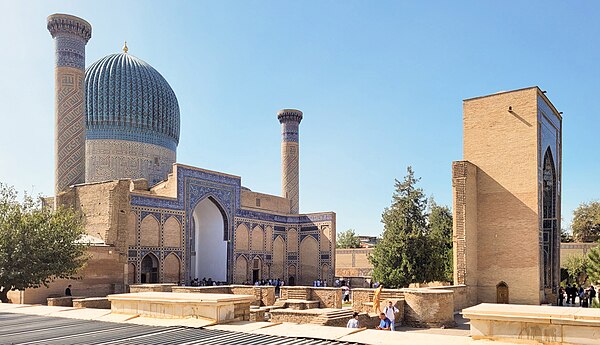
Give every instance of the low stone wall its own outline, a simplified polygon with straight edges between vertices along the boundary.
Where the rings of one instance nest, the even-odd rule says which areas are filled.
[[[96,297],[94,298],[73,299],[72,304],[73,302],[73,307],[78,308],[82,308],[105,309],[111,309],[111,304],[107,297]]]
[[[277,309],[271,311],[271,322],[290,322],[302,324],[310,323],[317,318],[323,313],[317,309],[299,311],[288,309]]]
[[[256,286],[234,285],[230,285],[232,294],[254,295],[259,303],[254,303],[251,305],[262,306],[270,306],[274,305],[275,301],[275,286]]]
[[[342,308],[342,293],[343,293],[341,288],[330,288],[324,287],[322,288],[311,288],[311,300],[319,301],[320,305],[318,306],[321,308]]]
[[[178,293],[202,293],[225,294],[233,294],[228,286],[201,286],[197,287],[187,286],[175,286],[171,288],[171,292]]]
[[[373,312],[373,297],[375,289],[367,288],[357,288],[351,289],[352,307],[353,310],[359,312]],[[381,308],[384,308],[390,300],[400,309],[401,305],[398,304],[398,302],[404,299],[403,290],[401,289],[386,289],[384,288],[381,293],[380,297],[381,303]]]
[[[453,297],[454,301],[454,311],[456,312],[460,311],[465,308],[473,306],[477,304],[477,297],[473,287],[471,288],[465,285],[450,285],[452,286],[447,286],[429,287],[428,289],[437,290],[435,289],[448,290],[453,291],[454,295]]]
[[[324,287],[314,287],[292,286],[284,286],[280,288],[280,300],[295,299],[300,299],[319,302],[319,308],[342,308],[342,288]]]
[[[66,296],[62,297],[55,297],[47,298],[47,305],[50,306],[58,306],[73,307],[73,299],[77,299],[86,298],[83,296],[77,296],[79,297],[73,296]]]
[[[404,312],[404,324],[415,327],[451,327],[455,326],[454,317],[454,292],[450,290],[434,289],[420,288],[422,289],[403,289],[405,303]]]
[[[208,293],[223,294],[246,295],[251,295],[255,296],[255,301],[250,305],[257,306],[269,306],[275,303],[275,286],[258,286],[236,285],[224,285],[222,286],[203,286],[199,287],[183,286],[173,286],[171,290],[172,292],[191,293]]]
[[[259,309],[250,309],[250,312],[249,321],[260,322],[264,322],[265,320],[265,310]]]
[[[463,311],[464,316],[470,320],[470,334],[473,339],[487,339],[524,344],[600,344],[600,316],[596,308],[585,308],[500,304],[491,304],[483,303],[476,306],[468,308]]]
[[[129,290],[130,293],[145,292],[171,292],[173,287],[174,287],[178,286],[175,284],[171,284],[168,283],[164,284],[141,284],[131,285],[129,286],[130,292]]]

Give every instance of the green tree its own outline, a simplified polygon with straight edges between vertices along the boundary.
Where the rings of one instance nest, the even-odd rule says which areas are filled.
[[[427,200],[421,188],[415,187],[419,179],[415,178],[413,170],[409,165],[404,181],[395,180],[395,189],[390,207],[386,208],[382,215],[382,221],[384,225],[382,240],[376,245],[369,259],[374,266],[373,275],[374,280],[378,281],[389,287],[400,287],[407,286],[411,283],[424,282],[439,280],[444,280],[444,262],[436,255],[431,255],[440,244],[435,236],[431,235],[432,231],[429,226],[427,212]],[[442,226],[435,231],[441,231]]]
[[[597,242],[600,238],[600,201],[594,201],[587,203],[582,203],[574,210],[573,215],[572,228],[573,236],[576,242]]]
[[[439,271],[434,275],[441,277],[439,280],[450,282],[453,280],[453,245],[452,241],[453,229],[453,221],[452,212],[449,207],[436,204],[433,198],[430,198],[429,204],[430,212],[428,216],[428,222],[430,229],[430,238],[433,243],[431,247],[432,249],[432,256],[435,256],[435,260],[439,261],[441,265],[435,266]]]
[[[575,282],[578,284],[584,284],[588,278],[587,271],[589,263],[588,257],[583,255],[571,255],[566,258],[564,265],[566,270],[568,274],[568,278],[570,282]]]
[[[588,259],[587,272],[589,278],[594,285],[600,283],[600,244],[590,250],[587,255]]]
[[[46,286],[55,279],[75,279],[79,269],[83,267],[87,259],[85,252],[87,246],[79,241],[84,233],[81,217],[74,210],[66,208],[60,208],[55,211],[41,207],[40,203],[26,195],[21,203],[17,199],[17,194],[13,188],[0,183],[0,300],[3,304],[8,302],[7,295],[8,291],[13,290]]]
[[[574,242],[574,239],[572,234],[565,229],[561,229],[561,243],[569,243]]]
[[[358,237],[355,233],[354,229],[349,229],[347,230],[342,232],[337,235],[336,248],[359,248],[360,246],[360,241]]]

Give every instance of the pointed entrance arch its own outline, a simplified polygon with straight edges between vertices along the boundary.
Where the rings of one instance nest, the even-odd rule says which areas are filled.
[[[502,304],[508,304],[509,302],[509,292],[508,285],[504,282],[503,281],[496,285],[497,293],[497,303]]]
[[[191,267],[192,278],[210,278],[214,281],[227,281],[227,254],[228,246],[227,220],[223,209],[215,199],[211,197],[207,197],[198,203],[194,209],[192,216],[193,220],[194,241],[192,248],[196,255],[192,257]]]
[[[141,265],[141,283],[158,283],[159,281],[158,277],[159,267],[159,262],[156,256],[152,253],[148,253],[142,260]]]
[[[542,266],[542,278],[544,289],[551,289],[554,293],[559,283],[559,259],[558,255],[560,243],[560,234],[558,228],[557,209],[558,205],[557,200],[557,181],[556,170],[553,156],[549,147],[544,154],[542,181],[542,240],[541,247],[543,263]]]

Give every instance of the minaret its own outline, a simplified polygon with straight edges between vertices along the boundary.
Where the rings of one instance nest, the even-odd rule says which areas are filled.
[[[282,196],[290,200],[290,212],[293,214],[299,214],[299,125],[303,117],[303,113],[299,110],[293,109],[282,109],[277,114],[278,119],[282,126],[281,161],[282,159]]]
[[[85,113],[84,90],[85,66],[85,46],[91,37],[92,26],[83,19],[68,14],[53,14],[48,17],[47,27],[55,41],[55,193],[57,194],[71,185],[85,182]]]

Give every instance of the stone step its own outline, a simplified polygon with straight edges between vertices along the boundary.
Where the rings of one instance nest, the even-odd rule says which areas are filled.
[[[351,310],[342,310],[338,311],[334,311],[322,314],[321,314],[313,319],[310,323],[312,324],[323,325],[334,320],[345,319],[349,319],[353,316],[353,311]]]

